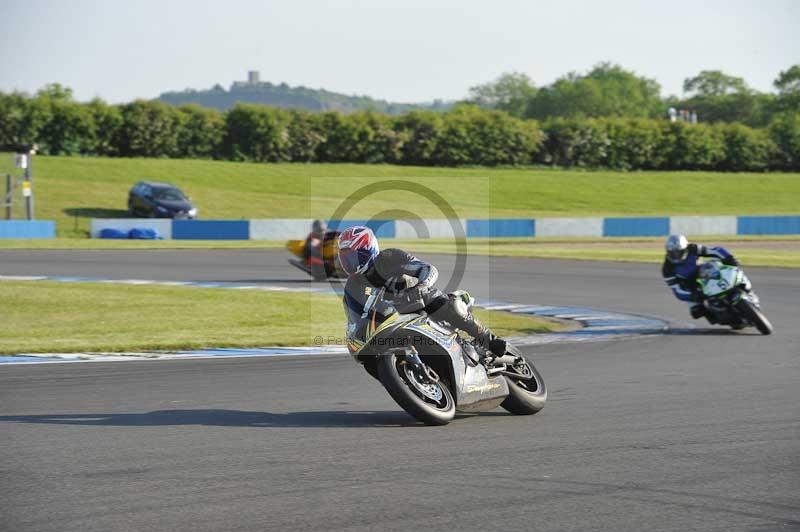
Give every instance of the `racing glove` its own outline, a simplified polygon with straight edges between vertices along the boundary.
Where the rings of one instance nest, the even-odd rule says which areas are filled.
[[[427,287],[418,285],[411,288],[406,289],[398,293],[393,299],[394,307],[400,314],[416,312],[425,308],[425,294]]]
[[[740,262],[733,256],[731,256],[721,261],[726,265],[730,266],[739,267],[740,266]]]

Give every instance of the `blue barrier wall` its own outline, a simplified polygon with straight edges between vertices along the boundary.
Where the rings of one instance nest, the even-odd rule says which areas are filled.
[[[627,237],[664,236],[669,234],[670,221],[668,217],[648,217],[644,218],[605,218],[603,222],[603,236],[608,237]]]
[[[800,234],[800,216],[740,216],[737,221],[737,234],[744,235],[761,235]]]
[[[0,223],[0,238],[7,239],[48,239],[55,238],[56,228],[54,221],[42,220],[35,220],[31,221],[25,220],[2,220]]]
[[[360,225],[369,227],[379,238],[394,238],[396,233],[395,222],[394,220],[357,220],[348,219],[344,220],[331,220],[327,223],[330,230],[336,230],[340,231],[352,226]]]
[[[800,234],[800,216],[677,216],[673,217],[558,218],[524,219],[475,219],[459,220],[467,237],[536,237],[538,229],[546,237],[598,236],[609,237],[662,237],[676,231],[692,236],[707,235],[772,235]],[[305,237],[310,230],[311,220],[280,219],[272,220],[155,220],[133,219],[92,219],[92,237],[97,236],[104,227],[119,228],[148,227],[152,224],[159,224],[156,228],[165,238],[184,239],[226,240],[270,239],[279,240]],[[329,228],[341,230],[352,225],[367,225],[381,238],[417,238],[417,231],[413,229],[413,223],[423,223],[436,230],[430,233],[432,238],[453,238],[451,221],[442,219],[409,221],[397,220],[348,220],[329,221]],[[55,234],[55,223],[48,221],[0,221],[0,238],[53,238]]]
[[[249,220],[174,220],[172,227],[172,239],[219,240],[249,240],[250,236],[250,225]]]
[[[531,219],[479,219],[477,220],[467,220],[466,233],[467,237],[535,237],[535,220]]]

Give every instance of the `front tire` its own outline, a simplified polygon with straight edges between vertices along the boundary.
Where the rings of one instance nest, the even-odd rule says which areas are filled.
[[[427,425],[444,425],[450,422],[455,416],[455,402],[449,389],[443,382],[426,382],[421,376],[417,367],[397,358],[393,352],[379,357],[377,366],[378,378],[394,400],[410,415]]]
[[[742,298],[736,305],[737,310],[750,322],[754,324],[761,334],[765,335],[769,335],[773,332],[773,328],[771,324],[764,314],[754,305],[749,300]]]
[[[524,364],[507,368],[511,371],[520,375],[521,379],[505,376],[510,393],[500,406],[510,412],[517,415],[532,415],[544,408],[547,398],[547,390],[542,376],[532,363],[523,356]]]

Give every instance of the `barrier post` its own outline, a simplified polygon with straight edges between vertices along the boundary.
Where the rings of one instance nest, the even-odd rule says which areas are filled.
[[[5,216],[7,220],[10,220],[12,216],[13,190],[12,182],[12,178],[11,174],[6,174],[6,191],[5,202],[6,212]]]
[[[26,206],[26,214],[28,220],[34,220],[34,201],[32,185],[33,178],[31,169],[34,150],[32,148],[29,152],[28,162],[25,169],[23,188],[23,195],[25,196]]]
[[[15,156],[15,166],[24,170],[22,185],[22,193],[25,199],[26,213],[27,220],[34,220],[34,200],[32,184],[33,180],[32,169],[32,159],[37,150],[37,144],[31,144],[29,145],[20,145]]]

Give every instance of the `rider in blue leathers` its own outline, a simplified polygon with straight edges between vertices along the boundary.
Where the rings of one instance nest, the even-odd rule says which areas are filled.
[[[698,258],[703,257],[715,258],[721,260],[725,265],[738,266],[738,261],[730,252],[723,247],[707,247],[701,244],[689,243],[685,235],[670,235],[666,242],[666,255],[662,270],[665,283],[670,287],[677,298],[690,304],[690,314],[695,319],[705,316],[713,324],[717,319],[706,308],[702,303],[702,295],[696,282],[698,271]]]

